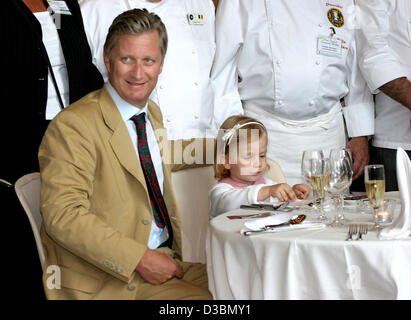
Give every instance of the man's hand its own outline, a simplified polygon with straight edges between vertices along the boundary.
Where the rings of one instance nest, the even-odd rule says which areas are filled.
[[[168,255],[164,253],[154,250],[148,249],[143,256],[136,268],[139,273],[143,279],[152,284],[157,285],[161,284],[169,280],[175,276],[181,279],[183,276],[183,270],[180,264],[175,260]]]
[[[351,139],[347,145],[347,148],[350,149],[353,159],[353,168],[354,172],[353,179],[354,180],[360,176],[364,171],[364,166],[368,164],[369,160],[369,152],[368,141],[367,137],[363,136],[364,137],[355,137]]]

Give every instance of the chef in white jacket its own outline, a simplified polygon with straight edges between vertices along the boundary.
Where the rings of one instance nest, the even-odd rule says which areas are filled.
[[[384,164],[386,176],[386,191],[393,191],[398,190],[396,171],[396,150],[399,146],[405,150],[411,158],[411,31],[411,0],[357,0],[357,20],[360,27],[357,32],[359,63],[361,70],[372,92],[376,94],[375,98],[376,108],[376,126],[370,153],[371,162]]]
[[[344,118],[348,135],[351,139],[347,146],[353,151],[355,177],[359,177],[368,161],[368,149],[367,136],[374,134],[374,107],[371,94],[358,68],[354,30],[354,9],[352,0],[338,0],[334,1],[318,0],[303,1],[297,0],[278,1],[260,0],[220,0],[216,17],[216,54],[211,76],[215,95],[215,117],[218,125],[231,115],[244,113],[263,122],[268,131],[270,141],[267,156],[279,163],[290,185],[303,182],[300,171],[302,151],[309,149],[329,149],[346,145],[347,140],[345,132]],[[341,108],[341,98],[345,106]]]
[[[80,4],[87,36],[91,49],[93,61],[106,80],[108,74],[103,59],[103,47],[109,27],[116,16],[125,11],[135,8],[145,8],[149,11],[157,14],[162,20],[166,27],[168,36],[168,47],[163,69],[159,77],[157,85],[150,97],[160,108],[162,112],[164,125],[167,129],[168,139],[186,139],[206,136],[208,132],[216,129],[213,117],[213,93],[209,77],[215,50],[215,9],[212,0],[83,0]]]

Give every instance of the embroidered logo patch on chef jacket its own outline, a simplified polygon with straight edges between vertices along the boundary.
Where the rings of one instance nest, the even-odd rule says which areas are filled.
[[[340,28],[341,27],[344,25],[344,17],[342,13],[339,9],[335,8],[332,8],[328,10],[327,15],[328,19],[332,25],[333,24],[336,27]]]
[[[188,14],[187,15],[188,21],[190,25],[203,25],[204,23],[204,15],[202,14],[194,13],[190,13]]]

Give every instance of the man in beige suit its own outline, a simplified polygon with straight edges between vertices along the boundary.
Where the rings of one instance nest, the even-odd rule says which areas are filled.
[[[104,48],[104,58],[109,74],[109,82],[100,90],[91,93],[61,112],[50,124],[42,142],[39,152],[42,185],[41,194],[41,211],[44,219],[41,234],[46,256],[43,278],[44,287],[48,299],[211,299],[204,265],[181,262],[181,218],[171,188],[170,173],[175,166],[164,161],[170,147],[167,143],[160,110],[148,97],[155,86],[162,67],[167,45],[167,36],[164,25],[157,16],[146,11],[134,9],[121,14],[113,21]],[[130,117],[145,112],[147,139],[152,160],[171,224],[161,228],[154,222],[151,201],[143,170],[140,164],[138,153],[136,127]],[[172,238],[172,244],[164,245]]]

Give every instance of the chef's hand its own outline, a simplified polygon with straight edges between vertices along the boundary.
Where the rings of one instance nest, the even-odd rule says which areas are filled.
[[[360,176],[364,171],[364,166],[368,164],[369,160],[369,154],[368,139],[365,135],[360,137],[355,137],[351,139],[347,145],[347,147],[351,152],[353,160],[353,168],[354,172],[353,179],[354,180]]]

